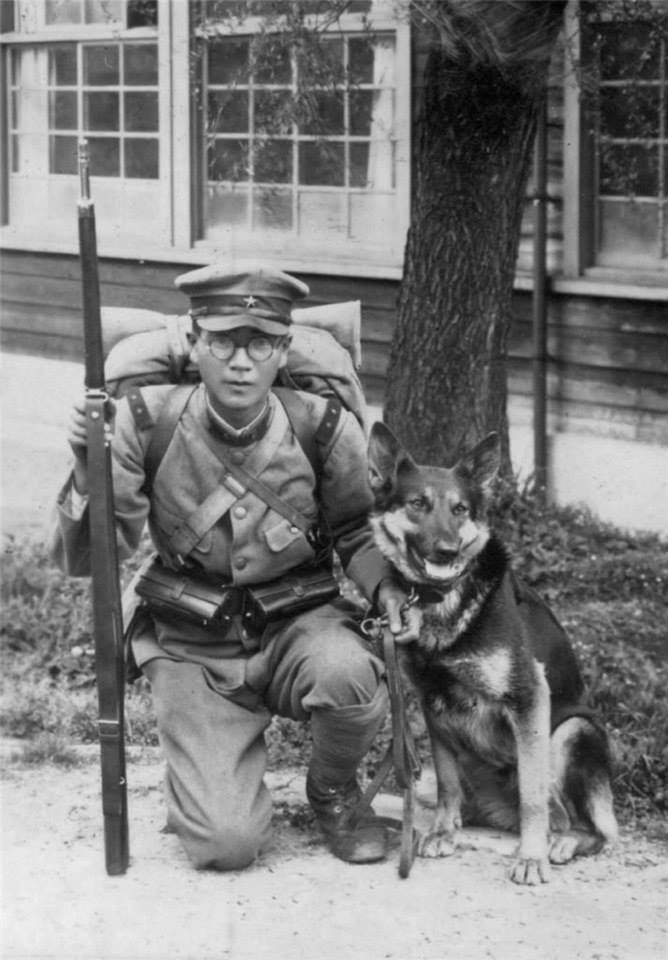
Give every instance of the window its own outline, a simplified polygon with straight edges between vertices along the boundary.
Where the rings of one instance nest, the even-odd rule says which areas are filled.
[[[659,7],[655,6],[656,18],[648,19],[653,5],[644,5],[632,19],[611,16],[610,5],[581,2],[579,32],[573,32],[575,69],[566,86],[565,114],[564,199],[564,261],[566,274],[576,275],[598,268],[624,269],[626,274],[641,271],[657,272],[668,269],[668,29]],[[628,16],[631,7],[622,8]]]
[[[11,99],[12,171],[19,174],[34,161],[32,154],[48,136],[48,174],[77,175],[77,141],[83,136],[89,140],[92,173],[97,176],[157,179],[159,174],[158,128],[157,43],[115,44],[62,44],[43,47],[37,55],[33,47],[27,50],[14,49],[11,53],[12,95]],[[43,105],[46,97],[46,126],[43,138],[36,134],[33,105],[39,110]],[[39,81],[46,65],[46,86],[42,95]]]
[[[3,211],[2,241],[46,249],[72,249],[76,246],[77,141],[84,136],[90,144],[92,189],[101,252],[110,254],[169,257],[175,252],[205,259],[217,255],[296,262],[313,271],[395,276],[401,266],[409,213],[410,28],[408,18],[397,18],[393,0],[257,0],[18,0],[9,8],[0,0],[1,48],[6,68],[2,76],[6,108],[0,115],[8,148],[0,191]]]
[[[45,239],[71,235],[78,187],[77,143],[84,136],[89,142],[95,201],[105,211],[100,221],[102,231],[117,236],[124,233],[131,237],[155,234],[155,218],[146,219],[151,205],[155,211],[155,192],[161,175],[159,70],[156,3],[112,0],[45,0],[44,4],[28,4],[21,1],[18,6],[20,30],[8,52],[9,94],[8,124],[10,139],[10,224],[16,231],[34,231],[36,215]]]
[[[287,243],[304,256],[348,255],[358,249],[366,259],[396,257],[392,244],[405,242],[396,226],[404,221],[403,206],[408,198],[397,189],[400,176],[398,158],[397,43],[394,31],[355,32],[338,29],[320,34],[307,51],[286,39],[232,35],[206,36],[201,46],[200,208],[199,238],[239,251],[280,250]]]

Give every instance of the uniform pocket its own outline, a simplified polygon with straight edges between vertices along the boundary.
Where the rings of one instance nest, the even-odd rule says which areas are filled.
[[[281,519],[278,523],[264,531],[265,540],[269,548],[273,552],[279,552],[284,550],[291,546],[300,540],[306,545],[308,545],[305,537],[301,530],[291,524],[285,519]]]

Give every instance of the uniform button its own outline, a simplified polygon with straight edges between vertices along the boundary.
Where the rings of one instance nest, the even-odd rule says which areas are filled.
[[[245,568],[248,562],[246,557],[240,556],[234,559],[234,564],[235,568],[240,570]]]
[[[246,457],[246,453],[241,450],[233,450],[230,456],[233,463],[238,464],[243,463]]]
[[[235,507],[233,512],[235,517],[239,519],[245,518],[247,514],[247,509],[242,506]]]

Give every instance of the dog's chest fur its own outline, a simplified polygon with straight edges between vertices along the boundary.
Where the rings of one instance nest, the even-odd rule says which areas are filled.
[[[441,602],[427,607],[420,639],[408,651],[408,668],[432,727],[457,748],[509,760],[514,750],[513,739],[507,717],[508,707],[516,709],[523,694],[531,685],[528,681],[533,659],[526,647],[507,576],[508,567],[505,552],[497,541],[491,540],[475,563],[469,575],[449,591]]]

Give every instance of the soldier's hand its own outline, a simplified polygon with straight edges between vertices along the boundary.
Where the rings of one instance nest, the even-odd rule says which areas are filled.
[[[408,604],[408,594],[393,581],[389,579],[382,580],[377,592],[377,603],[381,613],[387,616],[389,628],[397,643],[409,643],[418,639],[422,623],[422,611],[420,607],[414,604]]]
[[[67,438],[74,455],[74,480],[77,491],[83,494],[87,492],[88,486],[87,451],[88,435],[85,397],[75,403],[71,411],[69,420]],[[110,400],[107,404],[107,409],[105,413],[105,438],[110,440],[113,433],[113,419],[115,412],[115,404]]]

